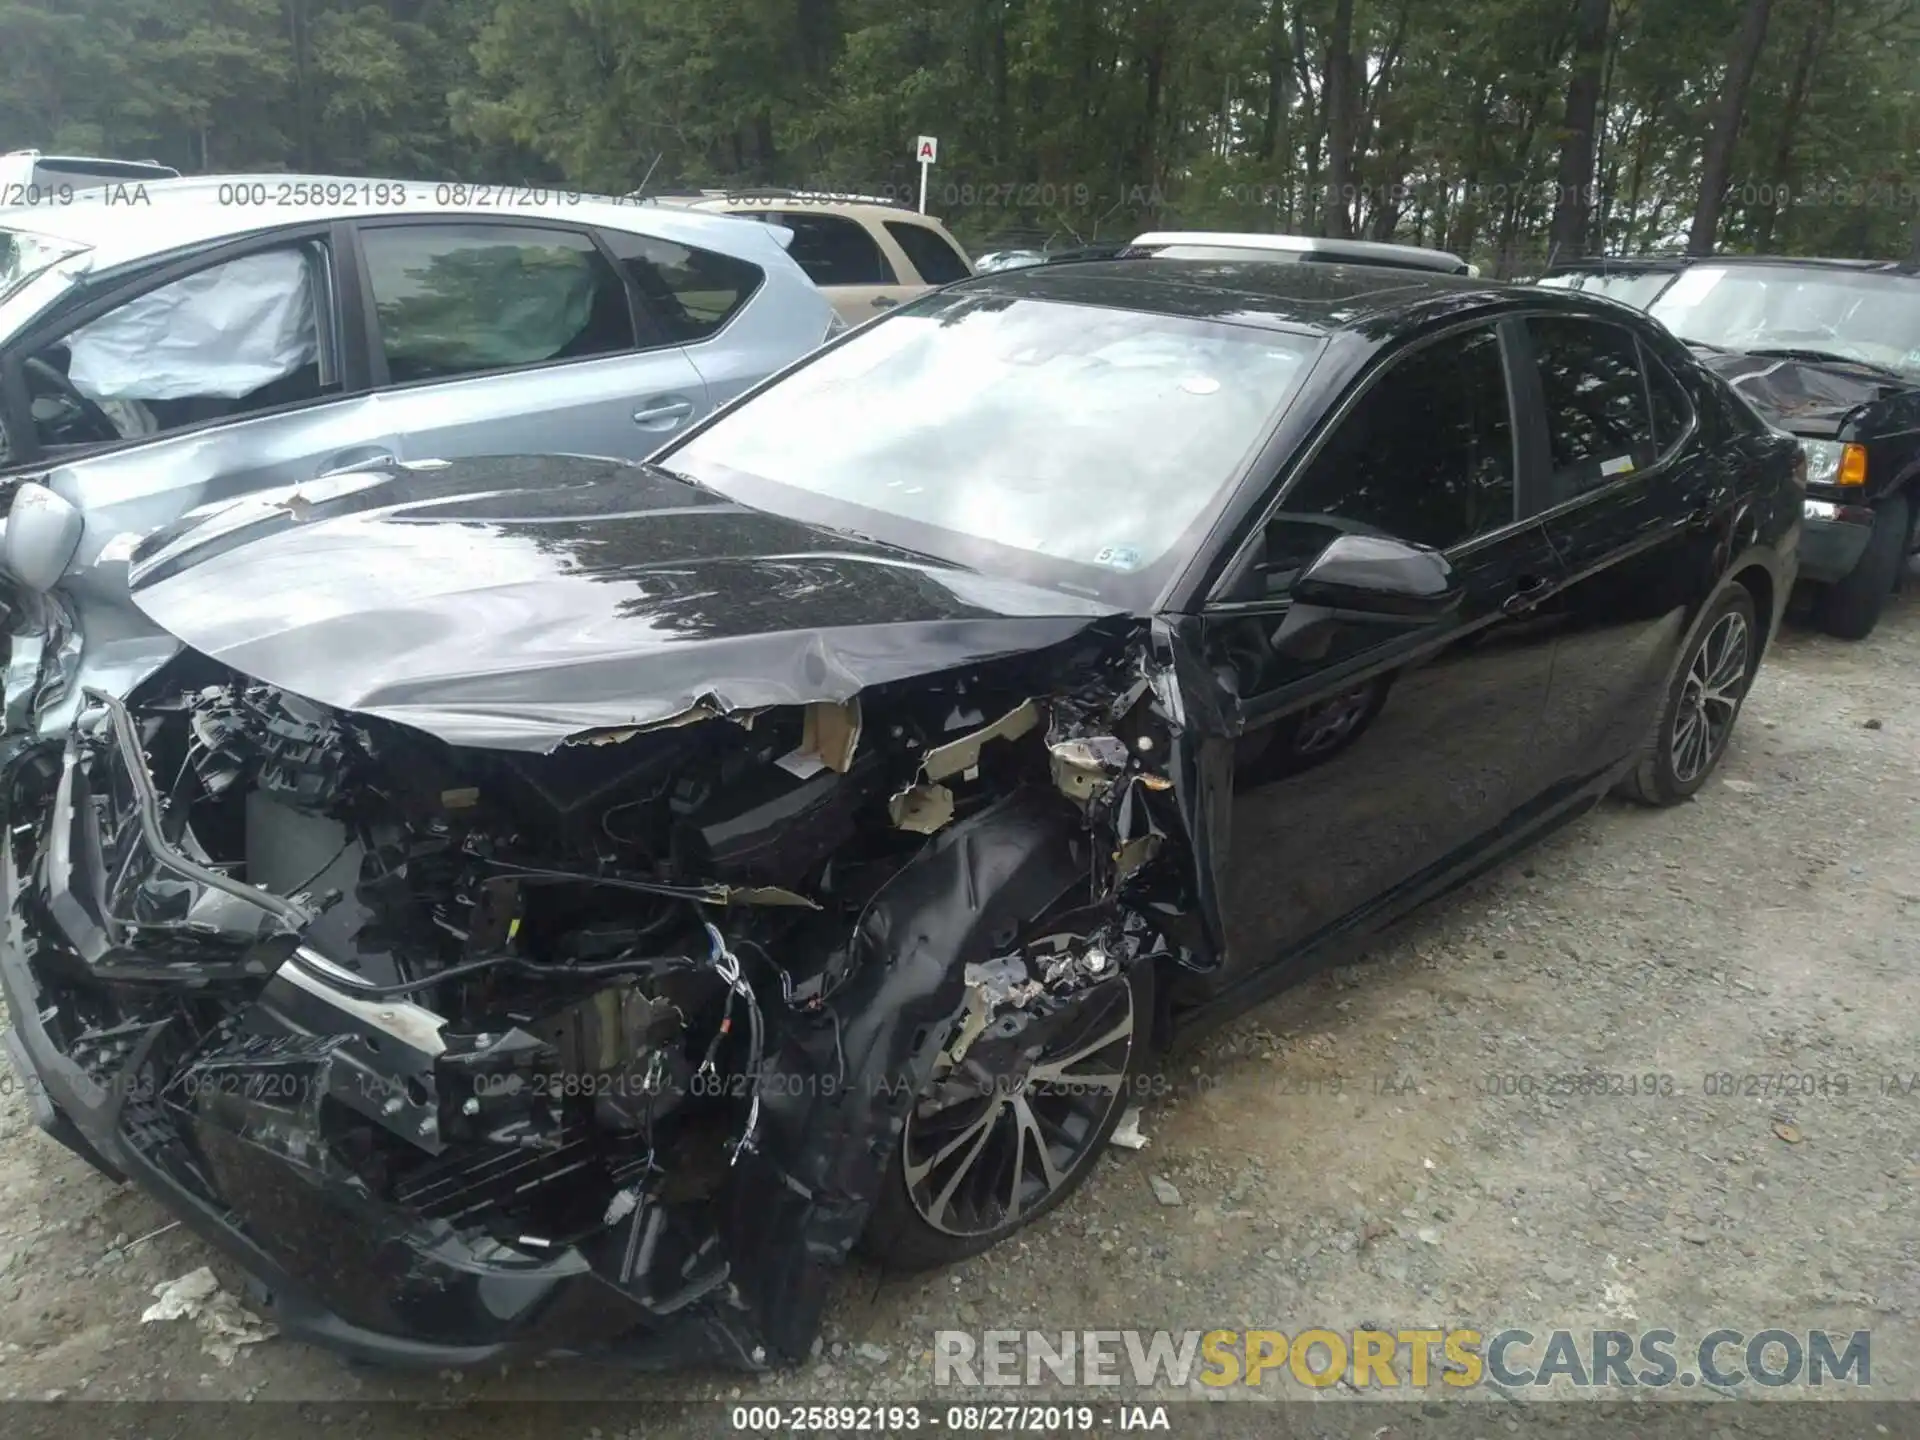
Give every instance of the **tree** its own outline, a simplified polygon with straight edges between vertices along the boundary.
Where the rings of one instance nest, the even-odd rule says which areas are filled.
[[[1150,0],[581,0],[0,0],[0,145],[152,157],[191,170],[283,170],[574,185],[595,189],[772,182],[915,197],[914,134],[942,137],[930,203],[971,244],[1125,237],[1162,226],[1349,234],[1446,246],[1501,274],[1531,274],[1551,255],[1703,243],[1801,253],[1906,254],[1920,204],[1920,0]]]
[[[1734,38],[1717,112],[1703,157],[1699,195],[1686,248],[1691,255],[1711,255],[1716,242],[1726,190],[1750,85],[1765,45],[1772,0],[1747,0],[1740,26]]]
[[[1548,239],[1550,256],[1567,260],[1581,255],[1586,247],[1591,207],[1601,90],[1601,71],[1606,52],[1613,0],[1579,0],[1571,75],[1566,94],[1563,136],[1559,155],[1555,204]]]
[[[1323,213],[1323,234],[1336,237],[1349,237],[1352,233],[1351,218],[1355,116],[1355,67],[1352,44],[1354,0],[1335,0],[1335,10],[1328,41],[1324,88],[1328,162],[1326,192]]]

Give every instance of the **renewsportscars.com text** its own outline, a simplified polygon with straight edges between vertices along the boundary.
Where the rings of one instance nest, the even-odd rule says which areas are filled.
[[[1641,1331],[1509,1328],[1495,1332],[1436,1328],[1336,1330],[1328,1328],[1170,1331],[1125,1330],[936,1332],[931,1355],[936,1386],[1227,1386],[1297,1385],[1322,1389],[1342,1382],[1361,1391],[1446,1386],[1621,1388],[1871,1385],[1871,1332],[1716,1328],[1688,1342],[1670,1328]]]

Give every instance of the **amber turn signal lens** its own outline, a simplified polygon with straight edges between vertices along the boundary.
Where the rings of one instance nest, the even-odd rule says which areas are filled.
[[[1867,453],[1864,446],[1850,443],[1843,446],[1841,459],[1835,482],[1842,486],[1864,486],[1867,478]]]

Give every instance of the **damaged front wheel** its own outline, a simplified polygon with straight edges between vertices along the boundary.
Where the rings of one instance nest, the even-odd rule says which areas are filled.
[[[1122,1115],[1150,1050],[1152,964],[1139,964],[1070,998],[1056,1012],[1004,1037],[990,1028],[949,1071],[929,1084],[909,1113],[894,1162],[867,1233],[865,1248],[884,1263],[902,1269],[930,1269],[981,1253],[1065,1200],[1083,1183]]]

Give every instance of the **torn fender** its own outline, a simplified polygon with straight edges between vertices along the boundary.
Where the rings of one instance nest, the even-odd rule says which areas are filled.
[[[742,1158],[725,1222],[737,1280],[772,1347],[792,1360],[804,1356],[818,1325],[828,1275],[847,1257],[883,1184],[913,1098],[923,1089],[965,1006],[965,966],[985,962],[1010,942],[1019,923],[1088,881],[1092,853],[1076,814],[1049,791],[1021,791],[946,828],[888,882],[863,913],[849,947],[846,978],[811,1015],[795,1015],[762,1071],[763,1116],[759,1149]]]

